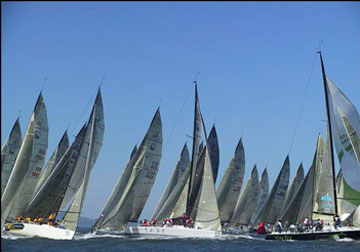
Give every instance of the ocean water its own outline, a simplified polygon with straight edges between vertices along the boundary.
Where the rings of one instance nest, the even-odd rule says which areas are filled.
[[[212,239],[190,239],[150,237],[131,237],[115,235],[95,235],[87,232],[89,231],[81,228],[72,241],[60,241],[38,238],[20,238],[12,236],[6,236],[1,239],[1,251],[15,251],[38,252],[44,251],[53,252],[88,252],[92,251],[111,252],[118,252],[122,251],[133,252],[137,252],[152,251],[156,252],[165,251],[179,251],[183,252],[190,251],[202,252],[219,251],[223,252],[228,251],[288,251],[292,252],[299,251],[306,251],[332,252],[345,251],[360,252],[360,241],[355,241],[350,239],[314,241],[267,241],[261,238],[255,238],[244,235],[226,235],[220,238]]]

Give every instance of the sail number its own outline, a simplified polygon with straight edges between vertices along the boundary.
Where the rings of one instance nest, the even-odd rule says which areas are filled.
[[[147,172],[145,176],[146,177],[150,179],[152,179],[156,176],[158,168],[159,163],[155,161],[153,161],[152,164]]]

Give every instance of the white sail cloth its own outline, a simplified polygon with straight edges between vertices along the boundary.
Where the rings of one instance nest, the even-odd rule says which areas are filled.
[[[245,157],[243,144],[240,138],[233,157],[221,181],[216,193],[220,212],[221,212],[221,222],[229,222],[232,216],[235,209],[236,204],[239,197],[243,181],[245,169]]]
[[[48,125],[46,108],[43,99],[42,94],[40,93],[29,123],[24,139],[21,146],[12,171],[1,199],[1,225],[2,227],[7,219],[11,220],[15,219],[17,215],[23,214],[31,200],[44,162],[48,141]]]
[[[360,193],[360,161],[357,156],[356,156],[352,145],[341,117],[339,110],[341,110],[357,134],[360,135],[360,117],[358,112],[355,107],[340,89],[328,78],[326,78],[329,101],[330,123],[331,123],[333,136],[338,157],[343,172],[344,178],[347,184]]]
[[[1,196],[2,196],[9,178],[12,170],[21,145],[22,139],[21,130],[19,121],[18,117],[6,141],[1,150]]]

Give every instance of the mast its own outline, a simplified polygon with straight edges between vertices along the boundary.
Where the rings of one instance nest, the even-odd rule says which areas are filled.
[[[198,99],[197,84],[197,80],[194,80],[195,88],[195,97],[194,120],[193,135],[192,154],[190,169],[189,182],[187,198],[186,209],[186,215],[189,216],[190,216],[191,212],[189,211],[191,210],[189,205],[192,183],[192,176],[194,163],[196,166],[196,161],[194,160],[196,148],[195,144],[196,130],[196,121],[197,107]]]
[[[323,62],[321,51],[318,51],[318,52],[320,56],[322,72],[324,88],[325,95],[326,107],[327,116],[328,120],[327,119],[329,129],[330,147],[331,164],[332,168],[332,172],[334,196],[335,215],[338,215],[337,200],[336,182],[335,173],[334,157],[333,152],[333,142],[331,125],[330,120],[329,103],[327,83],[324,65]]]

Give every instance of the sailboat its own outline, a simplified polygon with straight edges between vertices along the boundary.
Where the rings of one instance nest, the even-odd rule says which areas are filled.
[[[156,219],[158,221],[163,221],[163,218],[159,219],[158,216],[161,209],[163,213],[164,212],[163,208],[169,197],[178,183],[180,184],[181,182],[182,177],[187,168],[190,163],[190,156],[187,144],[185,144],[181,152],[179,161],[177,163],[168,183],[158,204],[152,216],[152,219]],[[168,208],[171,212],[174,208],[176,203],[175,201],[173,204],[168,206]],[[169,211],[166,216],[170,215]],[[185,211],[184,209],[183,212]]]
[[[11,221],[23,213],[26,209],[30,201],[36,187],[39,176],[43,165],[48,143],[48,131],[47,112],[41,91],[40,92],[28,126],[18,154],[4,191],[1,200],[1,227],[3,227],[6,221]]]
[[[211,165],[217,160],[211,159],[210,152],[217,149],[209,146],[209,141],[205,138],[205,146],[200,150],[201,128],[206,136],[205,128],[201,114],[197,90],[197,84],[195,80],[195,106],[194,127],[192,155],[191,161],[156,216],[157,219],[167,218],[173,216],[174,212],[180,209],[189,217],[193,219],[193,227],[182,225],[156,225],[148,226],[137,223],[128,223],[125,228],[125,234],[130,235],[150,235],[163,236],[186,237],[196,237],[213,238],[221,235],[221,228],[220,215],[216,198],[214,182],[215,175]]]
[[[301,184],[304,178],[304,171],[302,163],[301,163],[298,168],[297,172],[290,187],[287,191],[282,208],[280,212],[280,215],[282,215],[286,209],[294,195],[297,190]]]
[[[158,108],[147,131],[143,140],[138,148],[135,146],[125,167],[104,207],[92,228],[93,231],[101,233],[103,232],[110,233],[122,233],[125,225],[129,222],[137,222],[141,214],[152,188],[157,175],[162,153],[162,125],[159,107]]]
[[[237,202],[230,222],[227,226],[227,231],[234,229],[239,225],[243,226],[243,225],[247,226],[254,211],[256,206],[259,192],[259,184],[258,173],[256,163],[251,172],[251,174],[245,186],[244,190],[239,198]]]
[[[267,198],[259,213],[255,219],[254,223],[252,223],[252,226],[257,226],[261,222],[272,225],[275,223],[279,215],[284,201],[288,186],[290,173],[290,169],[289,156],[287,156],[285,160],[277,178],[272,188],[272,189]]]
[[[37,222],[26,220],[13,221],[5,225],[5,231],[15,235],[30,237],[36,236],[45,238],[71,240],[76,232],[79,218],[85,197],[90,176],[90,172],[96,161],[102,146],[105,126],[104,122],[103,107],[100,88],[99,88],[88,122],[81,129],[73,143],[66,151],[55,167],[52,170],[31,201],[29,205],[23,213],[33,216],[37,215],[46,217],[50,213],[55,216],[59,213],[62,202],[72,180],[79,181],[79,186],[75,193],[71,204],[60,221],[50,223],[50,217],[48,224],[42,224]],[[23,187],[27,187],[26,183]]]
[[[217,191],[217,198],[219,209],[221,213],[221,222],[225,224],[226,223],[230,222],[232,216],[234,212],[237,201],[239,197],[243,181],[245,169],[245,157],[243,144],[241,139],[240,139],[236,148],[234,155],[229,164],[221,181]]]
[[[2,196],[9,178],[15,162],[18,152],[19,152],[22,140],[21,131],[19,120],[19,118],[17,118],[8,138],[7,139],[1,150],[1,196]]]
[[[261,179],[259,183],[259,192],[257,201],[256,205],[255,210],[252,215],[250,219],[250,223],[254,223],[261,209],[265,203],[266,200],[269,193],[269,184],[267,168],[265,168],[262,174]]]
[[[309,170],[303,182],[298,189],[281,218],[283,220],[287,220],[291,223],[296,223],[300,222],[302,218],[308,217],[312,218],[320,218],[329,223],[333,223],[333,218],[338,217],[339,212],[338,207],[333,148],[333,140],[334,140],[339,160],[346,184],[352,188],[355,197],[359,197],[360,189],[360,164],[358,156],[359,148],[357,134],[360,130],[360,117],[355,107],[345,95],[326,75],[321,52],[319,52],[321,64],[326,104],[327,124],[327,139],[325,145],[319,135],[316,151],[311,168]],[[313,231],[312,229],[307,232],[285,232],[283,233],[273,232],[265,237],[269,240],[302,240],[327,239],[337,236],[341,238],[346,237],[356,239],[360,239],[360,228],[347,226],[339,227],[328,225],[321,231]],[[300,209],[295,212],[294,209]]]

